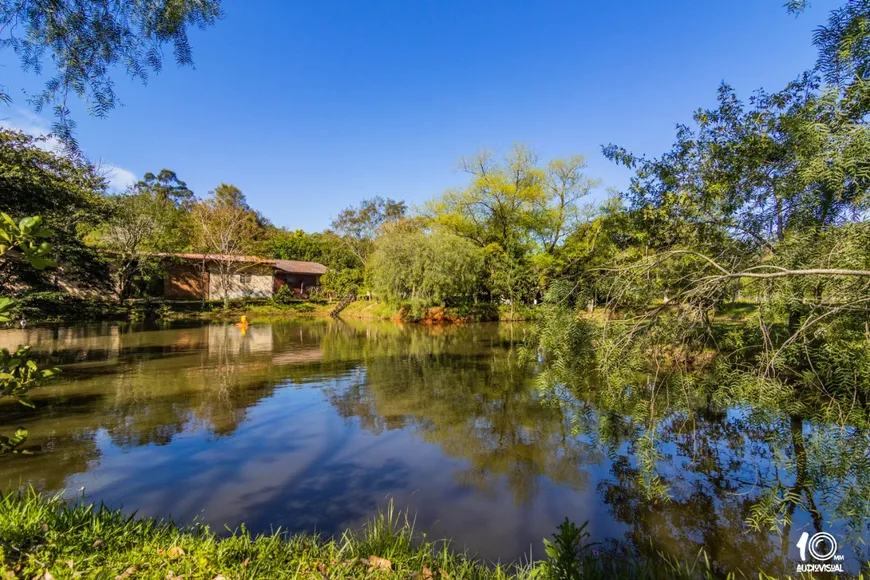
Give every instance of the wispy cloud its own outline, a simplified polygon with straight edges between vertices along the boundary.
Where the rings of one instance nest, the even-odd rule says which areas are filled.
[[[117,191],[122,191],[137,181],[137,176],[132,172],[126,169],[109,164],[101,164],[100,167],[101,172],[108,182],[111,188]]]
[[[49,135],[50,131],[49,125],[47,121],[29,110],[18,107],[8,109],[10,115],[0,117],[0,128],[21,131],[33,136],[44,136]],[[62,145],[56,138],[49,136],[46,141],[42,142],[38,146],[42,149],[47,151],[58,152],[62,151]]]
[[[22,131],[33,136],[48,136],[46,140],[37,145],[44,150],[58,153],[62,152],[63,148],[59,140],[50,135],[50,124],[43,118],[29,110],[19,107],[9,107],[7,116],[1,114],[6,111],[0,110],[0,128]],[[105,162],[101,162],[97,164],[99,171],[106,179],[111,189],[120,192],[137,181],[137,176],[130,170]]]

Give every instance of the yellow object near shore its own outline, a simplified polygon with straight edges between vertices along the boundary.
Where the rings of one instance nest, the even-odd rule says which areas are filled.
[[[245,334],[249,324],[246,316],[242,316],[240,320],[240,322],[236,323],[236,326],[240,328],[242,334]]]

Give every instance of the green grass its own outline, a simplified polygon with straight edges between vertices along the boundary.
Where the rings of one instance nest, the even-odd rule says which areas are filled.
[[[702,552],[694,562],[680,563],[659,557],[653,561],[624,556],[610,557],[596,554],[589,545],[578,545],[572,573],[556,575],[558,555],[546,564],[495,565],[482,563],[453,550],[446,541],[433,542],[415,533],[413,521],[391,508],[369,521],[361,531],[347,531],[339,537],[327,538],[308,535],[289,535],[280,531],[254,536],[242,527],[230,535],[218,537],[205,526],[197,525],[182,527],[167,521],[125,516],[119,511],[80,502],[70,504],[55,496],[44,496],[32,490],[0,492],[0,578],[43,579],[181,579],[189,580],[313,578],[318,580],[346,578],[411,578],[418,580],[483,579],[588,579],[702,579],[723,577],[712,573]],[[750,577],[764,580],[772,577],[753,573]]]
[[[376,300],[358,300],[353,302],[340,314],[344,317],[352,318],[383,320],[400,320],[404,322],[425,322],[433,318],[442,322],[455,321],[466,323],[477,322],[504,321],[523,321],[534,320],[536,313],[534,306],[518,305],[513,309],[513,318],[509,306],[486,303],[471,304],[459,306],[439,307],[420,302],[415,303],[409,302],[398,305]]]
[[[753,302],[738,301],[721,304],[723,305],[717,307],[714,316],[717,319],[740,320],[746,320],[758,310],[758,305]]]
[[[412,523],[393,510],[381,514],[358,532],[349,531],[337,538],[285,534],[279,531],[255,537],[243,528],[226,537],[218,537],[205,526],[180,527],[170,522],[126,517],[120,512],[89,504],[70,505],[56,497],[48,498],[31,491],[13,491],[0,496],[0,556],[6,573],[12,578],[42,578],[45,570],[58,580],[66,578],[145,578],[161,580],[183,576],[185,580],[307,578],[408,578],[415,574],[422,580],[429,577],[443,579],[442,570],[452,578],[502,579],[510,576],[504,567],[488,567],[453,552],[444,542],[432,543],[415,536]]]
[[[241,316],[247,316],[250,322],[266,322],[274,319],[304,317],[327,316],[332,305],[322,302],[304,301],[300,300],[285,304],[281,304],[268,300],[248,300],[244,301],[234,300],[225,308],[223,302],[219,301],[186,304],[167,303],[155,312],[161,319],[171,320],[190,319],[224,321],[238,321]]]

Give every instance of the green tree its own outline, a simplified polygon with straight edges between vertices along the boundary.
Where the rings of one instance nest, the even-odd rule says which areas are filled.
[[[246,198],[242,191],[236,186],[231,184],[221,183],[211,194],[217,204],[228,207],[236,207],[250,211],[251,209],[247,202]]]
[[[465,189],[450,191],[428,204],[426,213],[433,223],[461,237],[467,238],[484,250],[490,273],[490,287],[493,297],[513,302],[530,302],[546,284],[547,275],[554,272],[562,244],[583,221],[587,214],[580,202],[598,183],[582,174],[586,161],[580,156],[554,160],[545,166],[540,166],[538,156],[526,146],[516,145],[502,162],[486,151],[460,162],[460,166],[470,177],[470,183]]]
[[[267,246],[269,255],[276,258],[316,262],[326,265],[329,258],[328,243],[323,234],[317,233],[310,234],[300,229],[293,231],[275,228],[268,233]]]
[[[138,181],[132,188],[138,193],[148,193],[156,200],[164,202],[171,202],[178,208],[190,209],[195,200],[194,192],[189,189],[184,181],[180,180],[174,171],[164,168],[156,175],[150,172],[145,173],[142,180]]]
[[[221,199],[215,190],[209,198],[201,201],[194,206],[192,212],[196,247],[208,255],[216,266],[215,277],[218,281],[218,292],[224,302],[224,307],[228,307],[234,277],[248,267],[247,263],[239,259],[256,251],[262,231],[246,204],[228,204],[225,199]]]
[[[134,280],[160,275],[160,261],[147,254],[166,252],[177,252],[190,249],[193,242],[193,226],[191,214],[192,194],[177,178],[173,172],[163,170],[159,179],[150,173],[146,174],[145,179],[132,187],[125,194],[107,197],[110,210],[109,217],[89,235],[89,241],[101,248],[111,252],[116,291],[122,300],[129,297]]]
[[[332,230],[341,237],[359,261],[360,265],[365,266],[372,250],[375,239],[384,225],[404,218],[407,212],[406,204],[402,201],[397,201],[377,197],[364,200],[356,207],[349,207],[341,211],[331,224]]]
[[[58,281],[78,286],[108,290],[106,282],[109,278],[107,267],[94,248],[88,246],[84,239],[86,233],[99,225],[107,216],[108,206],[105,195],[106,183],[90,163],[44,149],[45,139],[32,137],[18,131],[0,130],[0,211],[13,216],[25,216],[40,215],[53,231],[53,255],[61,267],[53,272],[35,270],[19,262],[4,264],[0,288],[13,286],[52,288]]]
[[[438,231],[428,233],[414,226],[392,228],[377,239],[367,270],[372,289],[377,296],[393,303],[408,301],[420,302],[426,305],[450,305],[474,300],[483,271],[483,253],[472,242],[446,232]]]
[[[863,398],[870,388],[860,367],[870,321],[870,213],[870,134],[865,117],[855,114],[855,94],[849,87],[827,86],[812,70],[776,93],[759,91],[745,104],[728,85],[720,86],[716,108],[696,112],[693,125],[679,125],[673,148],[656,159],[636,156],[616,146],[604,147],[604,154],[636,171],[623,198],[627,211],[607,214],[582,228],[566,247],[576,244],[583,268],[567,270],[567,280],[549,297],[552,306],[582,307],[586,297],[601,297],[631,323],[623,325],[601,324],[595,338],[599,371],[607,377],[616,368],[617,383],[628,381],[624,361],[638,361],[633,372],[658,373],[662,365],[685,373],[695,361],[713,356],[728,376],[740,376],[740,387],[768,401],[796,388],[818,396]],[[751,324],[729,333],[711,322],[711,314],[740,295],[757,303]],[[833,37],[862,33],[861,1],[835,12],[827,28],[845,27]],[[851,59],[863,49],[839,41],[839,57]],[[595,233],[592,255],[583,249],[591,227]],[[815,41],[828,47],[830,34],[820,32]],[[626,225],[618,235],[607,222]],[[571,308],[556,317],[573,317],[577,313]]]
[[[158,2],[115,0],[96,2],[85,0],[0,0],[0,48],[13,51],[19,58],[24,71],[40,74],[46,67],[53,71],[43,90],[30,98],[37,111],[52,107],[56,120],[52,130],[72,151],[78,151],[74,135],[75,123],[71,118],[67,102],[69,95],[75,95],[86,102],[90,115],[105,117],[118,103],[111,71],[119,67],[131,77],[146,82],[150,73],[158,73],[164,64],[163,47],[171,44],[175,60],[179,66],[192,65],[192,53],[187,30],[192,27],[205,28],[214,24],[221,15],[221,0],[162,0]],[[0,97],[9,102],[9,93],[3,92]]]

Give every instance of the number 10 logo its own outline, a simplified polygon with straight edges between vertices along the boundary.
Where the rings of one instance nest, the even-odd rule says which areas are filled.
[[[837,542],[831,534],[824,532],[817,533],[810,537],[807,532],[803,532],[796,545],[800,552],[800,557],[803,562],[807,560],[806,551],[817,561],[824,562],[831,559],[837,553]]]

